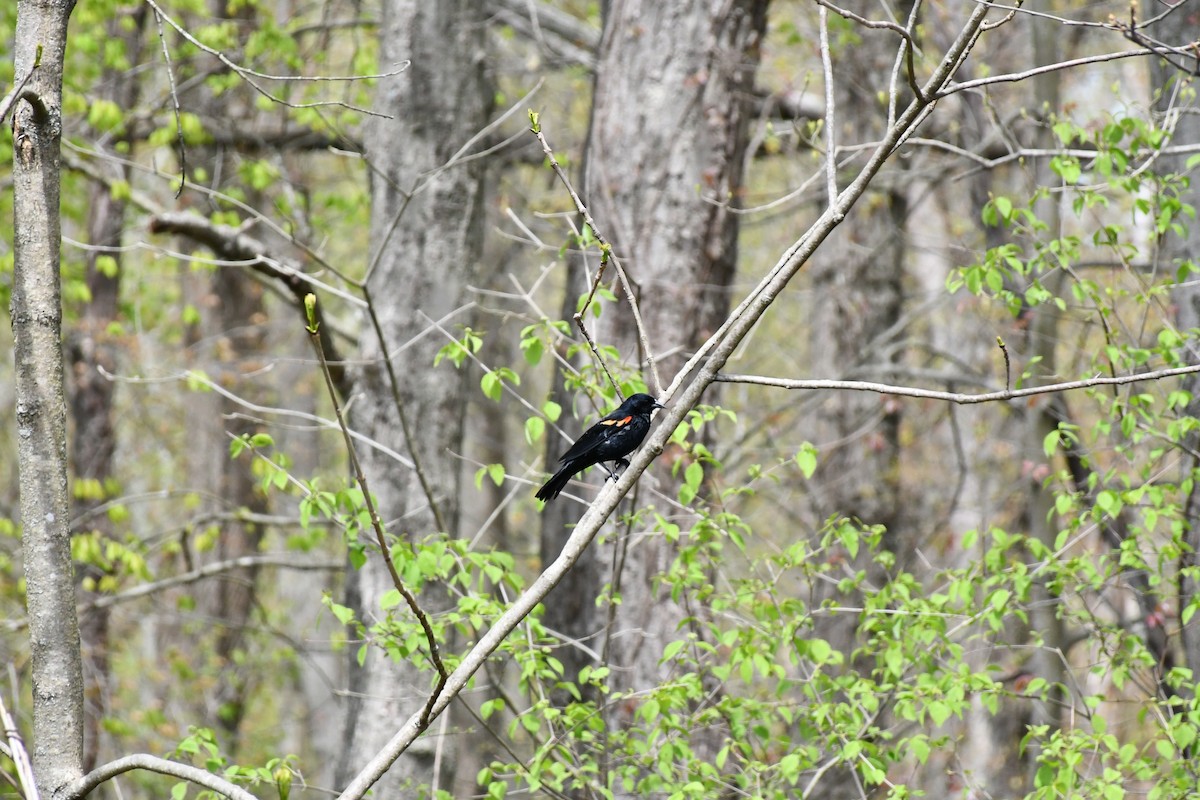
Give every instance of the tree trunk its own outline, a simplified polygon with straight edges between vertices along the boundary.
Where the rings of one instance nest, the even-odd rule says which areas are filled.
[[[433,368],[434,356],[447,340],[440,330],[412,341],[463,303],[482,248],[483,162],[480,158],[440,170],[487,122],[492,96],[482,68],[486,18],[476,4],[463,0],[429,3],[418,0],[389,0],[382,5],[380,64],[390,65],[411,58],[407,72],[379,83],[376,108],[394,118],[372,122],[366,144],[374,170],[370,252],[377,261],[368,280],[384,340],[380,343],[368,320],[364,327],[362,391],[353,408],[355,426],[365,434],[406,452],[425,472],[428,494],[414,470],[364,448],[359,454],[390,536],[421,538],[444,526],[451,535],[457,535],[463,418],[467,374],[445,361]],[[424,703],[433,685],[425,663],[394,664],[378,647],[372,645],[362,667],[352,662],[345,746],[337,774],[342,785],[388,740],[403,721]],[[411,794],[414,786],[435,786],[434,747],[444,739],[426,736],[404,754],[376,788],[381,797]],[[371,549],[366,566],[347,575],[347,602],[366,622],[382,617],[379,598],[393,587],[377,552]],[[391,352],[412,440],[406,442],[382,356]]]
[[[610,304],[594,331],[600,345],[615,345],[626,363],[641,368],[652,393],[658,389],[647,367],[647,357],[654,355],[664,382],[723,320],[729,307],[729,289],[737,264],[737,216],[748,136],[747,111],[766,23],[766,2],[759,0],[686,5],[620,0],[606,7],[586,157],[585,201],[630,276],[653,353],[641,352],[626,299]],[[663,538],[622,526],[587,551],[570,583],[558,586],[546,623],[573,638],[588,641],[614,670],[618,691],[651,687],[663,679],[662,650],[687,614],[653,578],[670,567],[676,550]],[[645,479],[637,495],[642,503],[654,489],[673,494],[668,464],[663,464]],[[554,559],[562,542],[553,529],[563,521],[548,514],[543,528],[543,561]],[[610,581],[621,603],[597,605],[595,601]],[[621,727],[631,724],[631,707],[623,707],[609,723]],[[578,516],[578,508],[563,497],[559,514]],[[586,662],[581,653],[564,651],[569,662]]]
[[[19,473],[26,595],[33,660],[34,768],[39,794],[50,799],[62,785],[82,775],[83,741],[83,682],[70,545],[66,426],[61,323],[59,200],[62,78],[67,23],[74,4],[68,0],[20,0],[15,38],[15,82],[31,76],[13,110],[14,269],[10,311],[14,338]]]

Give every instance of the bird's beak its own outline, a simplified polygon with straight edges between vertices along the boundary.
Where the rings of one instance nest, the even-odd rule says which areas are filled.
[[[665,405],[661,404],[656,401],[653,406],[653,408],[658,409],[665,409],[666,407]]]

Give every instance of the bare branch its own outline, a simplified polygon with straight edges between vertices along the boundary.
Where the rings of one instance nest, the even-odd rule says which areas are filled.
[[[1093,63],[1100,63],[1134,57],[1145,57],[1150,54],[1145,49],[1135,49],[1077,58],[1050,64],[1015,73],[1008,73],[956,83],[950,83],[936,92],[936,98],[940,98],[964,91],[998,83],[1006,83],[1019,82],[1038,75],[1072,68]]]
[[[239,569],[263,566],[302,571],[337,571],[345,568],[344,562],[322,562],[266,554],[244,556],[223,561],[211,563],[190,571],[156,581],[140,585],[119,593],[102,596],[91,602],[80,606],[80,612],[110,607],[178,587],[198,582],[204,579]]]
[[[195,767],[148,754],[132,754],[115,760],[99,767],[72,783],[62,792],[61,797],[67,800],[84,797],[101,784],[121,774],[137,769],[142,769],[188,781],[234,800],[257,800],[254,795],[219,776]]]
[[[252,268],[283,284],[293,295],[295,306],[302,311],[305,296],[317,287],[347,299],[358,299],[323,284],[305,273],[300,265],[270,254],[266,245],[238,228],[215,224],[206,218],[192,212],[165,212],[154,215],[149,221],[149,230],[153,233],[173,233],[189,237],[211,249],[221,257],[248,262]],[[331,337],[321,326],[320,336],[322,348],[330,354],[334,383],[341,397],[348,397],[353,388],[352,376],[344,368],[343,361]]]
[[[288,243],[296,247],[314,264],[334,275],[350,286],[358,286],[359,282],[351,278],[291,232],[243,200],[209,187],[193,183],[189,187],[193,191],[236,208],[258,224],[262,225]],[[85,149],[69,141],[63,141],[65,159],[69,150],[124,166],[172,182],[175,177],[157,169],[135,161],[118,157],[111,153]],[[67,164],[73,169],[78,169],[104,185],[112,187],[112,180],[77,159]],[[163,212],[161,205],[150,199],[143,193],[133,190],[130,194],[130,199],[145,210],[159,213]],[[345,293],[339,293],[338,296],[362,306],[364,301]],[[331,287],[317,284],[327,292],[338,292]]]
[[[200,384],[254,413],[278,415],[304,420],[322,428],[334,430],[338,429],[337,423],[314,414],[282,407],[264,406],[250,402],[210,379],[202,373],[193,371],[185,371],[161,378],[151,378],[120,376],[107,371],[103,366],[97,366],[99,373],[108,380],[137,384],[181,381]],[[356,431],[351,431],[351,435],[357,440],[393,459],[408,468],[413,468],[412,460],[381,442]]]
[[[343,562],[317,562],[278,555],[264,555],[245,556],[213,563],[163,579],[142,584],[118,593],[98,596],[95,600],[78,606],[76,611],[81,615],[89,611],[107,608],[128,602],[181,586],[192,584],[204,579],[239,569],[264,566],[305,571],[337,571],[346,568]],[[29,623],[24,619],[5,621],[3,628],[8,631],[22,630]]]
[[[592,26],[542,0],[493,0],[493,5],[498,6],[496,18],[535,42],[546,52],[557,57],[583,66],[590,71],[595,69],[595,52],[599,45],[600,32]]]
[[[861,381],[819,380],[801,380],[752,375],[721,373],[714,378],[716,382],[753,384],[795,390],[839,390],[875,392],[883,394],[939,400],[964,405],[1001,401],[1047,394],[1054,394],[1096,386],[1117,385],[1159,380],[1171,377],[1200,372],[1200,365],[1189,365],[1184,367],[1170,368],[1124,376],[1102,376],[1041,386],[981,393],[959,393]]]
[[[166,71],[176,130],[176,139],[178,147],[179,167],[179,183],[174,196],[178,199],[185,187],[187,178],[186,157],[186,146],[182,124],[180,105],[173,67],[169,48],[167,44],[163,24],[163,16],[160,10],[151,2],[151,6],[154,11],[160,45],[166,65]]]

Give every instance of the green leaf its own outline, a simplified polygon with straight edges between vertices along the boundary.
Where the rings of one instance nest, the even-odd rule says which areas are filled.
[[[818,462],[818,452],[816,447],[808,442],[804,442],[795,456],[795,461],[797,465],[806,479],[810,479],[814,473]]]
[[[660,662],[667,662],[673,658],[686,646],[687,642],[681,639],[672,640],[664,649]]]
[[[993,199],[993,203],[1000,218],[1005,222],[1009,222],[1012,216],[1013,206],[1012,202],[1009,198],[1002,196],[998,196]]]
[[[96,257],[95,264],[96,270],[102,275],[108,278],[115,278],[119,271],[119,265],[115,257],[109,254],[101,254]]]
[[[525,423],[525,435],[528,443],[533,444],[541,439],[545,431],[546,423],[541,417],[529,417]]]
[[[1117,493],[1111,490],[1103,490],[1097,494],[1096,501],[1096,506],[1104,513],[1113,518],[1118,516],[1124,504]]]
[[[494,401],[499,401],[503,391],[503,382],[506,380],[514,385],[520,385],[520,376],[507,367],[501,367],[484,374],[481,380],[481,388],[485,396]]]
[[[527,363],[531,365],[537,365],[540,361],[544,352],[544,344],[540,338],[535,336],[525,338],[521,340],[520,345]]]
[[[927,706],[927,710],[932,720],[936,726],[940,726],[946,722],[952,714],[951,708],[946,703],[939,701],[932,701]]]
[[[505,470],[503,464],[495,463],[487,466],[487,471],[490,478],[497,487],[501,485],[505,478]]]
[[[481,388],[485,396],[494,401],[499,401],[502,393],[502,382],[495,371],[484,373],[481,380]]]
[[[349,624],[354,618],[354,613],[351,608],[335,603],[330,602],[329,606],[331,611],[341,624]]]

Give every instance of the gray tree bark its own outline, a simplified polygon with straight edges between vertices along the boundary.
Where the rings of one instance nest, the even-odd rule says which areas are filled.
[[[424,470],[430,498],[414,470],[365,449],[359,454],[390,536],[419,538],[439,529],[438,517],[452,535],[458,533],[460,470],[456,455],[460,450],[467,374],[446,362],[434,369],[434,355],[447,341],[440,331],[415,338],[462,304],[481,250],[484,161],[477,159],[446,167],[447,162],[486,124],[493,96],[484,74],[484,33],[488,18],[475,3],[463,0],[429,3],[418,0],[385,1],[380,25],[381,65],[412,59],[407,72],[379,83],[376,109],[394,118],[371,123],[366,144],[373,168],[370,254],[377,260],[368,282],[384,338],[382,345],[366,323],[361,352],[366,363],[353,409],[353,423],[364,433],[407,452]],[[337,772],[343,785],[427,699],[432,684],[426,663],[395,664],[373,645],[362,668],[352,662],[345,745]],[[383,796],[395,797],[440,780],[433,768],[438,737],[424,737],[405,753],[375,789]],[[381,617],[380,596],[393,587],[377,552],[371,552],[367,564],[347,576],[347,602],[367,621]],[[406,443],[383,362],[385,351],[391,353],[413,439]]]
[[[759,0],[684,5],[635,0],[618,0],[607,5],[599,50],[583,198],[630,276],[653,353],[641,352],[625,297],[610,306],[594,332],[601,344],[616,345],[626,363],[640,368],[654,393],[646,357],[655,355],[662,380],[667,381],[696,347],[721,324],[729,308],[729,289],[737,264],[737,216],[748,135],[748,109],[766,23],[766,2]],[[670,567],[675,549],[663,538],[620,526],[611,539],[594,544],[576,566],[572,580],[558,587],[547,609],[547,625],[600,651],[626,689],[651,687],[664,677],[659,662],[664,644],[676,637],[685,609],[670,600],[668,589],[654,590],[653,577]],[[565,496],[543,522],[543,561],[556,557],[566,536],[565,521],[577,517],[578,509]],[[645,479],[639,502],[655,487],[672,494],[667,464]],[[594,603],[610,580],[623,601],[615,606]],[[589,659],[576,650],[564,650],[564,661],[576,669]],[[632,721],[620,712],[610,723],[621,726]]]
[[[70,546],[66,427],[61,320],[59,200],[62,82],[67,23],[74,4],[71,0],[20,0],[15,39],[15,82],[31,76],[13,109],[14,269],[10,311],[13,329],[17,411],[18,464],[26,592],[33,663],[33,767],[41,796],[51,799],[59,789],[82,774],[83,742],[83,689],[80,644]]]

